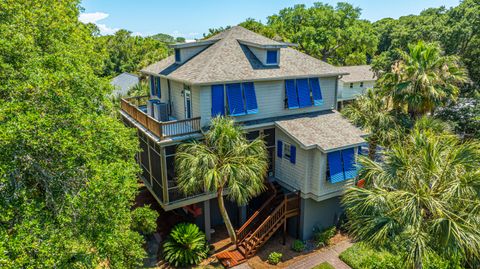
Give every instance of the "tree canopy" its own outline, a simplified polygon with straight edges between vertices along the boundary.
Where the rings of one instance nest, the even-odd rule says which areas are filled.
[[[78,21],[79,1],[49,1],[7,0],[0,2],[0,37],[0,139],[0,255],[0,268],[91,268],[104,267],[129,268],[141,265],[144,254],[141,235],[131,229],[131,208],[137,189],[136,177],[139,170],[134,157],[138,147],[133,133],[122,125],[113,115],[112,105],[106,96],[112,90],[107,81],[97,76],[103,70],[103,57],[96,47],[93,28]]]

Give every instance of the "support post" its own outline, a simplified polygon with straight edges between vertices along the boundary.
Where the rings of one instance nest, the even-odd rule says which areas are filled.
[[[284,197],[284,208],[283,225],[283,245],[287,244],[286,243],[287,224],[286,218],[287,208],[287,198],[285,194]]]
[[[211,240],[211,227],[210,208],[210,200],[206,200],[205,202],[204,200],[204,221],[205,233],[207,240]]]

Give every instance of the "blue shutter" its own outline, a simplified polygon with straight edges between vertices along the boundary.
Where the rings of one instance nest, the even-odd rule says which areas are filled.
[[[277,50],[267,50],[267,56],[266,63],[269,64],[277,64],[278,62],[277,58],[278,54]]]
[[[232,84],[227,84],[226,86],[229,111],[230,115],[233,116],[245,115],[244,102],[244,101],[242,93],[241,84],[239,83],[236,83]]]
[[[345,178],[348,179],[355,178],[357,175],[357,168],[355,164],[355,159],[354,148],[347,148],[349,149],[342,150],[342,155],[344,168]]]
[[[318,78],[310,78],[309,80],[313,98],[314,102],[314,105],[317,106],[323,105],[323,102],[319,80]]]
[[[160,77],[156,77],[155,79],[156,79],[155,83],[156,89],[156,95],[159,97],[157,98],[161,98],[161,81]]]
[[[277,143],[277,157],[282,158],[283,154],[282,149],[283,151],[283,142],[280,140],[278,140]]]
[[[297,93],[295,86],[295,80],[285,80],[286,95],[287,99],[288,108],[292,109],[299,108],[298,102],[298,98]]]
[[[180,62],[181,60],[181,58],[180,49],[175,49],[175,60],[176,62]]]
[[[154,96],[155,94],[155,78],[154,76],[150,76],[150,92],[151,96]]]
[[[218,85],[212,85],[211,88],[212,105],[211,110],[211,116],[214,117],[220,115],[225,115],[224,108],[224,87],[223,83]]]
[[[290,162],[293,164],[297,163],[296,162],[296,147],[293,145],[291,145],[290,148]]]
[[[246,110],[247,114],[253,114],[258,112],[258,109],[256,97],[254,83],[252,82],[247,82],[242,84],[245,98],[246,106]]]
[[[310,91],[308,83],[308,79],[297,79],[296,82],[297,90],[298,94],[299,106],[302,107],[307,107],[312,105],[310,94]]]
[[[330,181],[331,183],[335,183],[340,182],[345,180],[345,178],[343,170],[341,151],[337,151],[333,152],[327,153],[327,156],[330,173]]]

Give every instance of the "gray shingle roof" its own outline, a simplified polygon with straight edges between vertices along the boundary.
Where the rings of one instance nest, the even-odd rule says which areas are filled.
[[[134,74],[133,74],[125,72],[113,78],[110,83],[112,85],[116,88],[115,89],[112,93],[113,95],[118,96],[122,96],[127,94],[129,90],[139,83],[139,77]]]
[[[149,74],[159,74],[167,77],[171,79],[193,84],[207,84],[242,81],[249,80],[263,80],[282,79],[292,77],[320,76],[321,77],[338,75],[343,73],[338,68],[289,47],[280,49],[280,65],[275,67],[269,66],[264,66],[245,45],[241,45],[239,40],[251,42],[263,45],[279,45],[283,44],[260,35],[239,26],[235,26],[210,38],[219,40],[183,64],[175,64],[173,55],[159,62],[153,64],[141,70],[143,72]]]
[[[371,69],[371,65],[360,65],[356,66],[348,66],[338,67],[340,70],[346,73],[350,73],[347,75],[345,75],[340,79],[342,82],[349,83],[365,81],[373,81],[377,80],[377,79],[374,73]]]
[[[333,151],[338,149],[350,147],[361,144],[366,142],[363,137],[367,135],[366,133],[353,125],[339,113],[336,111],[327,111],[324,113],[310,117],[306,116],[288,120],[276,121],[275,125],[306,149],[317,147],[322,151],[325,152]]]

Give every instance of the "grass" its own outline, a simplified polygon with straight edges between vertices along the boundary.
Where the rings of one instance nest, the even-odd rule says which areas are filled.
[[[332,265],[327,262],[324,262],[312,268],[313,269],[335,269]]]

